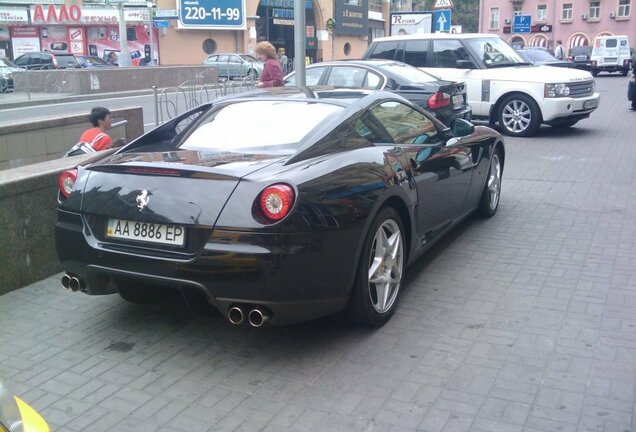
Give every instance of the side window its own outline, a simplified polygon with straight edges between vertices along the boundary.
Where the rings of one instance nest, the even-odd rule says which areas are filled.
[[[230,56],[230,62],[233,63],[242,63],[241,59],[237,56]]]
[[[219,55],[218,57],[218,55],[214,55],[207,58],[208,62],[217,62],[218,60]]]
[[[387,101],[372,108],[370,111],[391,137],[394,143],[399,144],[427,144],[436,142],[438,140],[437,131],[433,122],[423,114],[416,110],[400,102],[392,101]]]
[[[382,81],[381,77],[374,73],[369,71],[366,76],[363,84],[362,87],[366,89],[378,89],[382,86]]]
[[[19,66],[26,66],[28,63],[29,57],[27,56],[22,56],[15,60],[15,64]]]
[[[220,55],[218,59],[218,62],[222,62],[224,63],[229,62],[229,56],[225,55]]]
[[[305,75],[306,86],[315,86],[319,84],[320,79],[324,72],[326,68],[322,67],[315,67],[306,69]],[[295,74],[285,80],[284,85],[287,86],[296,86]]]
[[[399,41],[388,41],[386,42],[378,42],[375,48],[368,57],[370,59],[378,58],[381,59],[387,59],[394,60],[398,46]]]
[[[422,67],[426,66],[427,53],[429,44],[429,40],[409,40],[405,42],[404,62],[410,65],[417,67]]]
[[[457,60],[469,60],[469,56],[460,41],[456,40],[433,40],[433,67],[444,68],[457,68]]]

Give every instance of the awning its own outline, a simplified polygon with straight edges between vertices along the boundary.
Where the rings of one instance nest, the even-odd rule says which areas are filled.
[[[544,36],[535,36],[531,39],[530,44],[530,46],[535,47],[542,47],[547,48],[548,44],[548,39]]]
[[[570,48],[581,46],[587,46],[589,43],[589,39],[584,35],[581,34],[573,36],[570,40]]]

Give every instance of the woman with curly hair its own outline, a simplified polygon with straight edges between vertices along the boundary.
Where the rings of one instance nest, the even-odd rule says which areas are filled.
[[[260,87],[272,87],[283,86],[283,75],[282,68],[275,49],[273,45],[265,40],[256,44],[256,53],[259,59],[264,62],[264,67],[260,77],[260,82],[255,86]]]

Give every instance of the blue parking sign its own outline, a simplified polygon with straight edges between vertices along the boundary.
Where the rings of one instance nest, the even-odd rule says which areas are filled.
[[[179,18],[179,28],[185,28],[216,29],[246,29],[245,9],[245,0],[178,0]]]
[[[531,33],[531,15],[518,15],[514,17],[512,33]]]

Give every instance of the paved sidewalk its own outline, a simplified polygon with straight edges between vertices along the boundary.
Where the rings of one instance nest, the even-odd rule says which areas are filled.
[[[55,93],[0,93],[0,110],[18,108],[63,102],[73,102],[77,101],[105,99],[117,97],[144,95],[153,93],[152,89],[142,90],[112,93],[100,93],[80,95]]]
[[[569,131],[543,128],[538,138],[508,139],[500,212],[492,220],[468,220],[408,270],[408,281],[395,317],[380,330],[354,328],[334,318],[294,326],[256,329],[230,326],[220,316],[195,314],[181,308],[165,306],[142,309],[113,296],[91,297],[61,289],[58,275],[0,297],[0,380],[43,414],[56,431],[221,431],[544,432],[636,432],[636,113],[629,112],[625,94],[626,78],[599,77],[596,84],[602,95],[600,110]]]

